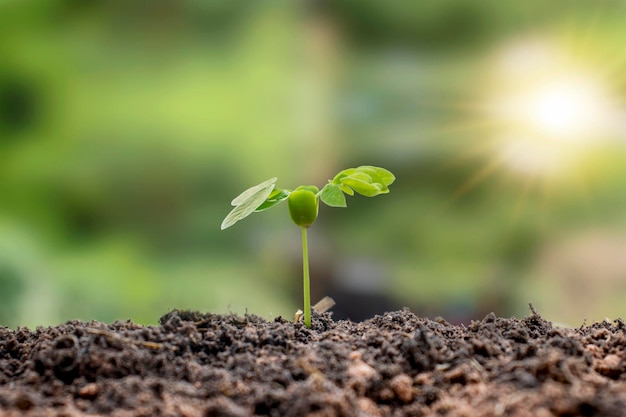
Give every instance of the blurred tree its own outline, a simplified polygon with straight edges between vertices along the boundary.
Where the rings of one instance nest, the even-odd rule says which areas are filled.
[[[490,95],[512,96],[511,90],[493,81],[503,58],[498,51],[520,53],[512,40],[529,36],[557,45],[569,63],[583,61],[598,72],[616,98],[624,97],[624,4],[608,1],[501,2],[496,0],[429,2],[351,0],[270,3],[239,0],[158,0],[91,2],[72,0],[45,0],[37,2],[3,2],[0,9],[0,220],[10,223],[54,261],[48,275],[37,268],[8,269],[0,285],[0,304],[16,309],[51,298],[47,311],[56,311],[59,318],[134,316],[149,321],[168,307],[235,308],[245,305],[289,316],[300,297],[286,297],[299,280],[292,279],[284,242],[291,230],[282,220],[283,213],[265,214],[268,221],[221,235],[218,223],[229,210],[230,190],[241,189],[277,174],[283,184],[319,183],[342,167],[367,163],[388,167],[398,175],[393,196],[364,204],[355,197],[350,212],[332,211],[320,218],[318,267],[330,287],[352,272],[382,284],[374,290],[430,312],[480,310],[479,303],[515,310],[508,298],[531,272],[542,242],[561,231],[601,222],[615,226],[623,222],[624,153],[609,147],[578,164],[572,177],[556,182],[511,169],[498,149],[503,122],[489,112]],[[9,265],[39,263],[40,257],[27,252]],[[515,59],[514,74],[529,73]],[[519,76],[510,83],[522,90]],[[548,66],[533,58],[536,68]]]

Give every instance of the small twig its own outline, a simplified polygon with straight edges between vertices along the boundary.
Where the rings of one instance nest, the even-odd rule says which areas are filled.
[[[313,309],[317,312],[321,314],[324,313],[329,310],[336,304],[334,300],[330,297],[326,296],[313,306]]]
[[[540,317],[540,315],[532,303],[529,303],[529,307],[533,315],[533,316]]]
[[[326,296],[322,299],[312,307],[313,310],[320,314],[324,313],[332,308],[336,303],[331,297]],[[298,322],[302,319],[304,315],[303,311],[299,309],[295,312],[294,317],[294,322]]]
[[[162,348],[164,344],[154,342],[144,341],[136,341],[132,339],[121,336],[112,332],[91,328],[87,328],[86,332],[91,334],[100,335],[105,337],[109,339],[136,346],[140,346],[151,349],[157,350]]]

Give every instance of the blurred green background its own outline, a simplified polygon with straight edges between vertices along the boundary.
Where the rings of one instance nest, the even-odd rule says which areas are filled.
[[[342,168],[367,164],[384,166],[398,175],[389,195],[376,198],[351,197],[346,210],[322,207],[318,222],[309,232],[314,300],[330,294],[337,300],[336,316],[357,319],[406,305],[417,313],[463,323],[492,311],[500,315],[525,315],[530,301],[548,319],[572,324],[626,315],[626,26],[626,2],[453,0],[439,2],[375,1],[116,0],[105,2],[71,0],[0,0],[0,325],[48,325],[71,319],[112,321],[127,318],[151,324],[171,308],[291,317],[301,303],[300,233],[288,218],[287,206],[254,215],[224,232],[218,229],[232,198],[248,187],[276,175],[281,188],[324,183]]]

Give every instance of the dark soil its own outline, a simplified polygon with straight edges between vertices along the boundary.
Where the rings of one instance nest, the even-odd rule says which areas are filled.
[[[71,321],[57,327],[12,330],[0,327],[0,416],[76,416],[80,415],[226,417],[261,416],[500,416],[626,416],[626,326],[622,320],[598,323],[576,329],[559,328],[535,314],[521,320],[498,318],[492,314],[465,327],[419,318],[406,310],[384,314],[362,323],[343,321],[334,322],[328,314],[315,317],[312,330],[280,318],[269,322],[255,316],[217,315],[174,311],[161,318],[159,326],[143,326],[129,322],[110,323]]]

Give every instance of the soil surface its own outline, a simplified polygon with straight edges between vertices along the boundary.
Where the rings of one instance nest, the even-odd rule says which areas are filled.
[[[558,328],[535,313],[523,319],[499,318],[492,314],[465,327],[417,317],[407,310],[380,315],[366,322],[333,321],[329,314],[315,316],[312,329],[280,318],[269,322],[255,316],[221,315],[174,311],[161,318],[159,326],[142,326],[129,321],[110,323],[71,321],[55,327],[11,330],[0,326],[0,416],[186,416],[191,417],[298,416],[541,416],[626,416],[626,326],[622,320],[606,321],[575,329]]]

